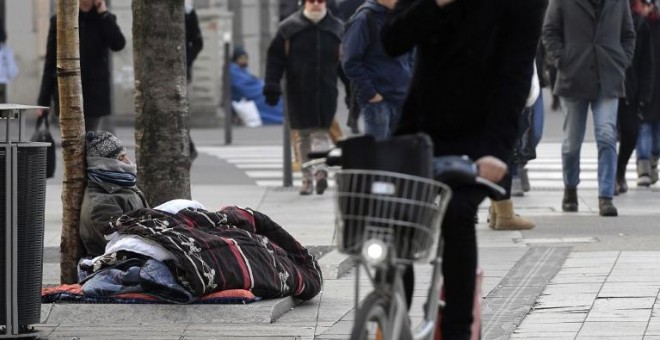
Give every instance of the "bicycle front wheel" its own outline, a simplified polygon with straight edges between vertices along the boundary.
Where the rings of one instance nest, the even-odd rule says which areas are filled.
[[[371,292],[364,300],[356,315],[350,339],[355,340],[376,340],[391,339],[406,340],[411,339],[410,326],[407,316],[402,320],[400,320],[400,334],[396,335],[389,334],[385,334],[386,330],[389,329],[390,323],[388,316],[390,308],[390,297],[378,292]]]
[[[355,340],[380,340],[384,339],[383,334],[388,325],[388,314],[390,299],[383,294],[378,292],[371,292],[364,300],[361,307],[357,311],[350,339]]]

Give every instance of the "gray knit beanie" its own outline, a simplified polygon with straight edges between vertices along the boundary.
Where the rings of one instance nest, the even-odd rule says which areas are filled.
[[[86,133],[86,147],[87,157],[99,157],[116,159],[125,152],[124,146],[122,145],[121,141],[109,132],[102,131],[98,132],[90,131]]]

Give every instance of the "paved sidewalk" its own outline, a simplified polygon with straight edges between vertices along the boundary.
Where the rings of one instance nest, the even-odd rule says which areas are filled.
[[[480,264],[485,273],[483,296],[483,339],[603,339],[660,339],[660,323],[655,302],[660,291],[660,239],[655,229],[658,225],[658,191],[636,189],[614,200],[622,216],[608,219],[598,217],[596,190],[590,189],[580,190],[580,213],[566,214],[560,211],[561,191],[532,191],[525,197],[514,199],[517,212],[535,220],[538,228],[524,232],[492,231],[486,225],[487,201],[480,208],[478,229]],[[347,339],[353,318],[354,296],[354,273],[347,270],[346,257],[333,251],[334,211],[331,191],[322,196],[300,197],[294,189],[258,186],[234,166],[202,153],[193,165],[192,176],[192,197],[211,209],[232,204],[251,207],[267,214],[283,226],[303,244],[324,255],[320,260],[324,270],[325,282],[322,294],[303,304],[291,299],[270,300],[247,305],[174,306],[170,305],[99,305],[65,304],[42,305],[42,324],[36,326],[44,337],[68,339],[238,339]],[[47,181],[45,259],[43,284],[56,284],[59,280],[59,265],[57,261],[61,215],[61,158],[56,178]],[[277,128],[266,128],[236,131],[236,144],[282,145]],[[417,285],[411,314],[416,321],[421,315],[421,304],[430,275],[430,266],[422,264],[416,266]],[[222,137],[217,130],[192,131],[198,145],[222,145]],[[122,140],[131,141],[132,129],[118,129],[117,134]],[[368,291],[368,283],[362,280],[362,296]],[[127,141],[130,153],[134,147]]]

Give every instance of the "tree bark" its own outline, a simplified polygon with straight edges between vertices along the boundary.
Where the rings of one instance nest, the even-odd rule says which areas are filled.
[[[79,235],[80,212],[86,184],[85,134],[80,64],[78,19],[79,11],[78,0],[57,0],[57,68],[59,99],[60,122],[63,158],[64,158],[64,171],[62,195],[63,211],[63,219],[60,250],[61,251],[60,274],[61,283],[70,284],[78,282],[77,263],[82,253],[82,247]]]
[[[139,184],[151,206],[155,206],[168,200],[190,198],[190,171],[189,120],[186,75],[185,35],[184,20],[184,0],[141,0],[132,2],[133,20],[133,45],[135,80],[135,96],[134,100],[136,117],[135,126],[137,169]]]

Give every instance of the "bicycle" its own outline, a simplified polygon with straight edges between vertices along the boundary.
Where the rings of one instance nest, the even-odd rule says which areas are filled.
[[[450,156],[433,159],[433,179],[409,174],[371,169],[346,169],[346,161],[342,156],[342,150],[350,146],[350,141],[329,152],[309,155],[314,160],[305,164],[310,165],[322,163],[333,166],[343,166],[336,174],[336,206],[337,210],[336,231],[338,250],[351,256],[357,262],[355,288],[356,313],[350,339],[432,339],[435,335],[438,316],[444,306],[440,290],[442,243],[438,245],[436,255],[430,260],[433,270],[422,322],[411,330],[403,282],[403,273],[412,263],[428,257],[438,237],[439,227],[452,194],[451,185],[475,184],[487,187],[493,196],[504,195],[504,190],[495,184],[477,176],[478,171],[474,163],[466,157]],[[359,295],[360,268],[363,268],[374,288],[358,307]],[[427,163],[433,157],[421,157],[421,163]]]

